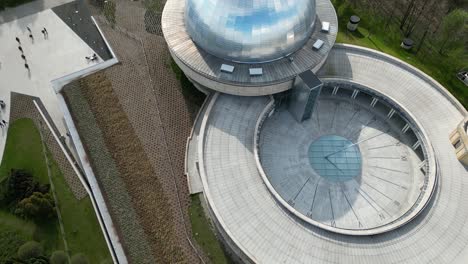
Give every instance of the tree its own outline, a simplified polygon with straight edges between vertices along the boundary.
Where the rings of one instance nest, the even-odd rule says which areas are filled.
[[[463,45],[467,39],[468,19],[468,12],[461,9],[456,9],[444,17],[438,37],[439,47],[439,53],[443,54],[449,49],[455,49]]]
[[[403,30],[404,37],[409,37],[413,32],[420,19],[423,14],[431,13],[437,9],[438,4],[439,0],[428,1],[424,0],[411,0],[408,5],[403,18],[400,24],[400,29]]]
[[[74,254],[76,255],[72,256],[71,260],[71,264],[89,264],[89,262],[87,258],[84,254],[78,253],[80,254]]]
[[[466,8],[466,7],[468,4],[468,0],[448,0],[447,3],[447,14],[458,8],[462,8],[460,9]]]
[[[31,196],[20,201],[17,206],[15,213],[25,218],[29,218],[37,220],[42,220],[49,219],[55,216],[54,205],[55,207],[54,201],[52,197],[49,193],[44,194],[39,192],[34,192]]]
[[[24,260],[29,260],[33,258],[37,258],[43,255],[43,251],[42,247],[38,242],[34,241],[29,241],[19,247],[17,254],[19,259]]]
[[[11,205],[12,203],[16,204],[19,201],[30,196],[35,192],[47,193],[49,190],[49,184],[43,185],[39,184],[38,182],[34,180],[31,174],[24,170],[12,169],[8,178],[6,196],[6,202]]]
[[[50,259],[50,264],[68,264],[68,256],[66,252],[62,251],[58,250],[60,251],[54,251],[51,256]]]

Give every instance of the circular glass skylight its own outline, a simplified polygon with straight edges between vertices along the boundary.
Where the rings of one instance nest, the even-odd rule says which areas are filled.
[[[345,138],[334,135],[325,135],[327,136],[322,136],[316,140],[309,146],[308,153],[309,161],[313,169],[322,177],[330,181],[347,181],[361,174],[361,155],[358,146]]]

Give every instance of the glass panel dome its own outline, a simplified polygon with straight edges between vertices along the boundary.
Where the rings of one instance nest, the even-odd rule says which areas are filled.
[[[196,44],[207,52],[221,58],[239,62],[254,63],[272,61],[286,56],[302,47],[310,37],[316,17],[315,0],[187,0],[185,14],[185,25],[188,32]]]

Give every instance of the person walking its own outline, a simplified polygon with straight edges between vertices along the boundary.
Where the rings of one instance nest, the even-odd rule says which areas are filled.
[[[18,47],[18,48],[21,52],[22,54],[23,52],[23,50],[21,46]]]
[[[34,38],[32,34],[29,34],[29,37],[34,44]]]
[[[48,39],[48,32],[46,28],[44,26],[43,30],[44,34],[43,32],[44,36],[45,37],[43,38]]]
[[[23,55],[22,53],[21,58],[26,61],[26,58],[24,54]]]
[[[16,41],[19,42],[17,43],[21,45],[20,39],[17,37],[16,36]]]
[[[27,30],[31,33],[31,29],[27,26]]]
[[[7,125],[7,121],[6,121],[2,119],[2,124],[6,126]]]
[[[4,109],[6,105],[4,101],[2,100],[0,100],[0,108],[3,109]]]
[[[24,65],[27,70],[29,71],[29,66],[26,62]]]

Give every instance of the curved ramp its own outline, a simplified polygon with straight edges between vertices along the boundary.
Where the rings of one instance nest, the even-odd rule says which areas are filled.
[[[213,217],[224,235],[245,260],[260,263],[463,263],[468,258],[468,193],[464,189],[468,184],[468,172],[456,158],[448,138],[449,133],[466,114],[462,107],[441,87],[419,71],[397,60],[377,52],[356,47],[339,45],[333,49],[321,73],[322,77],[346,79],[362,84],[390,97],[406,108],[417,120],[431,141],[438,163],[440,174],[438,187],[428,207],[413,221],[393,231],[373,236],[348,236],[331,233],[302,222],[282,208],[272,196],[264,184],[256,168],[253,152],[254,127],[258,117],[269,102],[269,97],[241,97],[221,95],[215,97],[203,119],[199,145],[200,170],[205,194]]]

